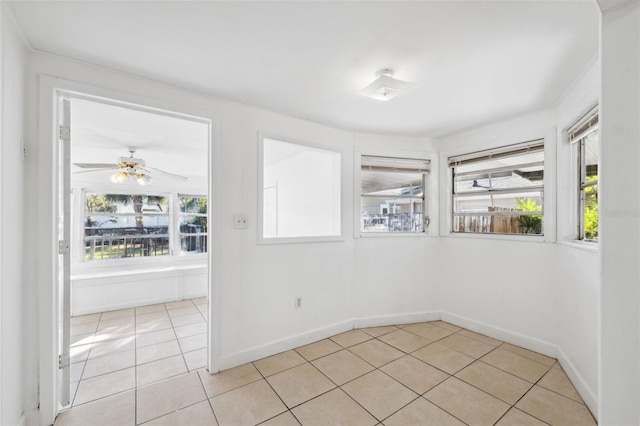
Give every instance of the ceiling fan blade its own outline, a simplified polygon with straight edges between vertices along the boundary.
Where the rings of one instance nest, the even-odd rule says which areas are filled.
[[[78,171],[73,173],[74,174],[79,174],[96,172],[105,171],[111,171],[115,168],[112,167],[108,167],[110,168],[93,168],[89,170]]]
[[[95,168],[104,169],[115,169],[119,167],[119,165],[118,164],[110,163],[72,163],[76,166],[82,168],[86,168],[97,169]]]
[[[146,166],[147,168],[156,172],[158,172],[172,178],[184,181],[188,180],[188,177],[172,173],[159,169],[151,167]]]

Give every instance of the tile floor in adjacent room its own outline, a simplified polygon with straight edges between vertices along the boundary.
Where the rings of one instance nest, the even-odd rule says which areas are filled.
[[[399,425],[594,425],[595,421],[556,360],[440,321],[354,330],[213,375],[206,372],[206,298],[202,298],[72,318],[72,409],[61,414],[54,425],[256,425]]]

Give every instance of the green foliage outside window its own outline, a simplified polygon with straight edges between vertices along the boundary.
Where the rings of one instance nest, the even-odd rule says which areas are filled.
[[[520,224],[522,228],[523,233],[530,234],[542,234],[542,215],[524,215],[519,217]],[[538,205],[535,200],[528,198],[516,198],[516,210],[526,212],[533,212],[542,211],[542,206]]]
[[[202,197],[180,197],[180,212],[188,214],[207,214],[207,199]],[[206,227],[207,223],[207,216],[193,216],[189,221],[190,224],[192,224]]]
[[[599,221],[598,202],[598,184],[584,188],[584,195],[585,199],[584,206],[584,238],[587,240],[597,241],[598,237],[598,225]],[[589,176],[586,178],[587,182],[591,182],[599,180],[596,174],[595,176]]]
[[[88,227],[100,226],[107,222],[115,223],[118,221],[114,218],[109,218],[99,222],[89,214],[98,213],[113,213],[117,212],[117,206],[110,200],[109,200],[107,195],[103,194],[91,194],[86,197],[85,209],[87,214],[85,221],[85,226]]]

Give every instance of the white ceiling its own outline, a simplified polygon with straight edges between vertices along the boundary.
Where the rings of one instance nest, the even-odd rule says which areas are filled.
[[[448,1],[309,2],[135,1],[36,1],[8,2],[33,48],[199,90],[210,94],[341,127],[362,131],[431,136],[441,135],[553,105],[597,53],[599,12],[595,1]],[[396,70],[395,77],[417,84],[407,92],[388,102],[374,101],[357,93],[372,81],[377,70],[387,67]]]
[[[116,164],[119,157],[128,157],[130,149],[135,151],[134,157],[143,159],[149,167],[192,178],[203,178],[207,176],[208,170],[207,148],[209,137],[208,124],[178,117],[92,101],[71,99],[71,163],[107,163]],[[74,166],[72,170],[73,178],[85,182],[107,182],[114,170],[95,171],[83,173],[87,170]],[[151,174],[155,182],[173,181],[170,177],[152,170]]]

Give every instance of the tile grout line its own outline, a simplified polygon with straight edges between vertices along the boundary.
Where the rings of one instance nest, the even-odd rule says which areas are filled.
[[[218,425],[220,424],[212,404],[212,401],[213,397],[210,398],[207,392],[205,387],[201,376],[200,373],[195,373],[198,375],[198,379],[202,387],[205,396],[205,400],[208,404],[213,414],[215,420]],[[207,374],[209,373],[207,369]]]
[[[186,369],[186,374],[189,374],[189,369],[187,365],[183,350],[177,335],[175,331],[175,325],[173,321],[173,317],[169,314],[169,310],[165,303],[165,308],[167,309],[167,313],[169,317],[170,322],[172,326],[171,329],[178,345],[178,347],[180,351],[180,355]],[[195,305],[191,302],[194,307]],[[176,308],[179,309],[181,308]],[[206,396],[206,391],[205,394]]]
[[[515,408],[543,422],[544,423],[548,424],[548,423],[529,412],[519,408],[515,405],[519,402],[530,392],[534,389],[538,382],[547,374],[549,370],[548,370],[531,386],[529,390],[522,395],[512,406],[512,408]]]
[[[93,336],[90,348],[85,359],[84,364],[80,378],[78,381],[78,385],[74,394],[73,398],[70,402],[69,411],[74,407],[75,400],[80,389],[80,385],[83,379],[84,373],[86,368],[89,361],[89,357],[93,348],[96,343],[97,331],[100,322],[102,318],[103,312],[101,312],[93,332]],[[70,329],[69,332],[70,334]]]
[[[346,382],[341,385],[339,385],[329,377],[310,361],[309,361],[303,356],[298,353],[306,362],[296,366],[288,368],[272,375],[270,377],[303,365],[307,363],[317,370],[335,386],[335,387],[314,397],[302,402],[291,408],[288,407],[277,391],[273,388],[264,375],[255,365],[253,361],[252,364],[277,396],[283,403],[287,409],[296,419],[300,423],[297,417],[293,414],[292,409],[307,403],[320,397],[334,390],[338,389],[345,394],[366,412],[374,418],[379,423],[381,422],[371,413],[341,387],[377,369],[369,363],[363,360],[362,361],[372,366],[374,370],[369,371]],[[337,344],[343,349],[332,353],[316,359],[319,359],[334,354],[343,350],[349,350],[346,348],[334,341]],[[370,338],[366,341],[372,340]],[[357,357],[354,353],[353,355]],[[296,353],[295,349],[293,349]],[[277,415],[283,414],[281,413]],[[264,421],[270,420],[268,419]]]
[[[164,303],[165,312],[167,312],[167,315],[171,324],[171,328],[176,338],[176,341],[180,350],[180,354],[187,370],[185,373],[181,373],[171,376],[160,379],[153,382],[148,383],[145,385],[150,385],[174,378],[182,375],[186,375],[191,374],[187,366],[179,341],[175,332],[175,327],[173,323],[172,319],[168,312],[170,310],[166,307],[166,303]],[[135,405],[136,409],[135,415],[136,423],[134,424],[138,425],[137,420],[137,394],[138,390],[137,377],[137,358],[136,361],[136,401]],[[198,375],[198,379],[203,389],[205,396],[205,400],[208,400],[207,396],[206,391],[198,373],[194,373]],[[188,405],[179,409],[174,412],[176,412],[200,403],[204,401],[198,401],[193,404]],[[166,413],[162,415],[151,419],[148,419],[146,423],[158,418],[166,416],[173,413]],[[154,362],[159,360],[166,359],[173,356],[171,356],[148,362]],[[160,344],[166,342],[161,342],[150,345],[144,347]],[[137,341],[137,332],[135,338]],[[136,355],[137,353],[137,344],[136,346]],[[213,407],[211,407],[212,411],[213,413]],[[215,411],[214,416],[215,418]]]
[[[74,406],[70,406],[69,411],[73,408],[89,404],[95,403],[102,400],[122,394],[135,389],[136,388],[128,389],[123,390],[110,394],[102,396],[93,400],[87,401],[83,403]],[[87,380],[106,375],[115,372],[124,370],[132,367],[127,367],[115,370],[104,373],[85,379],[83,380]],[[114,353],[101,356],[94,358],[99,359],[107,356],[115,354],[121,352],[114,352]],[[88,357],[85,362],[85,366],[83,369],[83,374],[86,367],[86,363],[88,363]],[[79,384],[76,392],[76,396],[79,389]],[[99,328],[99,322],[97,326]],[[117,340],[116,338],[112,340]],[[80,384],[80,381],[77,383]]]
[[[537,386],[560,397],[569,401],[574,402],[580,404],[585,407],[587,411],[597,426],[597,421],[589,409],[584,402],[581,403],[572,399],[553,390],[549,389],[544,386],[540,385],[539,383],[551,370],[553,367],[552,365],[533,385],[525,394],[514,403],[513,407],[545,423],[544,421],[531,413],[514,406],[521,400],[532,390]],[[558,363],[557,359],[555,363]]]
[[[438,368],[429,363],[419,359],[412,355],[415,352],[423,348],[416,349],[416,350],[409,353],[405,352],[404,356],[408,355],[411,356],[419,361],[424,362],[429,365],[443,372],[448,375],[448,377],[422,394],[418,394],[418,398],[413,399],[413,400],[390,415],[385,418],[384,421],[408,405],[412,402],[421,397],[425,399],[450,415],[461,421],[463,420],[457,418],[456,416],[434,402],[426,398],[424,395],[431,390],[453,377],[474,388],[490,397],[502,402],[508,405],[508,409],[497,419],[496,423],[513,408],[515,407],[515,403],[510,405],[510,403],[492,395],[485,391],[470,383],[469,383],[462,379],[454,375],[458,373],[463,370],[477,361],[483,362],[481,358],[497,349],[502,346],[503,342],[502,343],[488,352],[484,354],[479,357],[472,356],[454,349],[449,347],[449,349],[462,354],[468,356],[474,360],[457,371],[455,373],[451,374]],[[375,369],[378,370],[398,383],[415,393],[417,393],[408,387],[391,376],[388,375],[383,371],[379,369],[390,363],[394,361],[391,361]],[[464,329],[460,329],[452,333],[448,336],[446,336],[438,340],[437,341],[445,339],[445,338],[455,334]],[[536,382],[522,395],[520,399],[534,387],[538,383]],[[521,379],[529,383],[531,383],[519,377],[505,371],[505,373],[509,374],[513,376]],[[550,369],[537,380],[540,381],[548,372]],[[387,343],[379,339],[380,335],[379,337],[374,337],[374,338],[384,343]],[[423,347],[429,346],[431,343],[428,344]],[[500,371],[504,371],[500,369],[495,367],[493,368],[499,369]],[[409,331],[407,331],[413,334],[418,335]],[[519,356],[526,359],[529,359],[525,357]],[[397,348],[396,349],[403,351],[401,349]],[[438,325],[432,324],[436,327]],[[396,347],[389,344],[391,346],[395,348]],[[464,334],[463,337],[467,337]],[[446,329],[448,331],[452,331],[447,329]],[[484,341],[480,343],[485,343]],[[433,341],[434,344],[436,341]],[[357,356],[357,354],[353,354]],[[367,361],[363,359],[363,361]],[[538,363],[542,365],[544,364]],[[385,334],[381,335],[382,336]],[[419,336],[422,337],[424,336]],[[480,340],[475,340],[478,341]],[[517,355],[519,354],[514,354]],[[532,361],[534,360],[529,360]],[[533,361],[536,362],[538,361]],[[486,364],[489,365],[491,364]]]
[[[490,351],[479,357],[474,359],[474,361],[462,368],[450,376],[455,378],[489,396],[503,402],[509,406],[507,410],[494,422],[494,425],[498,423],[511,409],[516,408],[515,405],[536,385],[527,380],[515,375],[500,368],[487,363],[481,359],[485,356],[501,347],[504,343],[503,341],[501,344],[495,347]],[[473,384],[468,382],[462,378],[455,376],[461,371],[475,363],[476,362],[481,362],[498,370],[531,384],[531,386],[516,402],[512,404],[497,397],[480,388]],[[432,401],[429,401],[443,410],[445,409],[436,404]],[[546,373],[537,380],[539,381],[543,378]],[[520,410],[529,415],[532,415],[522,410]],[[532,417],[542,421],[533,415]],[[452,415],[452,414],[445,410],[447,412]]]
[[[255,383],[260,380],[264,380],[265,382],[283,404],[286,410],[284,412],[276,414],[276,415],[270,418],[266,419],[258,424],[263,423],[276,417],[288,411],[291,412],[291,410],[286,403],[282,398],[279,393],[275,390],[269,381],[268,381],[266,376],[257,368],[253,362],[251,363],[255,369],[256,369],[262,378],[251,383]],[[270,377],[292,369],[298,367],[298,366],[287,369],[269,376]],[[304,364],[299,365],[305,365]]]
[[[306,361],[322,374],[336,386],[336,388],[332,389],[298,405],[299,406],[325,394],[335,389],[339,389],[352,399],[355,403],[361,407],[369,414],[380,423],[384,420],[379,419],[363,406],[352,396],[345,390],[344,391],[343,386],[369,374],[374,371],[379,371],[386,376],[397,382],[418,396],[413,399],[396,411],[396,412],[417,399],[421,397],[421,395],[389,376],[381,370],[356,354],[350,351],[349,348],[368,342],[372,340],[377,340],[383,344],[387,344],[376,337],[372,336],[365,332],[367,335],[371,336],[371,338],[362,342],[346,347],[342,347],[342,350],[346,350],[350,353],[369,365],[374,368],[374,369],[352,379],[340,385],[336,383],[317,367],[309,361]],[[382,367],[396,360],[394,360],[382,365]],[[386,419],[395,413],[395,412],[385,418]],[[335,344],[341,345],[334,341]],[[329,354],[325,356],[332,355]]]
[[[380,421],[381,423],[383,422],[406,407],[410,404],[419,399],[422,398],[440,409],[444,411],[453,417],[461,421],[463,420],[457,418],[454,414],[450,413],[446,410],[433,402],[427,399],[424,395],[432,389],[454,376],[436,367],[423,361],[411,355],[415,351],[422,349],[420,348],[410,353],[406,353],[401,357],[382,365],[382,366],[375,368],[380,372],[411,391],[417,395],[417,397],[413,399]],[[400,381],[381,370],[381,368],[405,356],[409,356],[434,368],[445,373],[448,377],[443,380],[428,390],[421,394],[417,392],[410,388]]]

